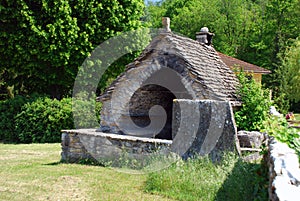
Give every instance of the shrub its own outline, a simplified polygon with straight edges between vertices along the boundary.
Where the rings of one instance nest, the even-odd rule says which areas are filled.
[[[23,143],[31,143],[60,142],[61,138],[61,129],[70,129],[74,128],[73,121],[72,111],[71,98],[65,98],[60,101],[55,99],[53,100],[49,98],[40,98],[35,101],[31,103],[27,103],[22,107],[22,111],[17,115],[15,121],[16,123],[15,132],[18,133],[19,141]]]
[[[22,96],[16,96],[15,98],[2,101],[0,101],[0,141],[9,142],[17,142],[19,141],[17,133],[15,131],[15,116],[20,112],[22,107],[25,103],[29,101],[29,99]]]
[[[263,123],[268,117],[269,109],[271,105],[271,101],[269,97],[269,90],[265,90],[257,83],[251,78],[251,79],[243,72],[241,72],[237,75],[240,83],[237,93],[240,97],[242,102],[242,107],[239,111],[235,112],[235,119],[238,129],[251,131],[254,130],[258,130],[262,127]]]

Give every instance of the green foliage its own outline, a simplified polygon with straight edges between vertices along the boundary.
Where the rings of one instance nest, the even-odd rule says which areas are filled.
[[[17,114],[15,118],[16,126],[15,131],[18,135],[19,139],[21,143],[35,143],[56,142],[60,142],[61,138],[61,129],[73,129],[73,122],[71,102],[71,98],[65,98],[60,101],[55,99],[53,100],[49,98],[38,98],[37,100],[31,103],[26,103],[22,108],[21,112]]]
[[[12,99],[8,99],[4,101],[0,101],[0,141],[9,142],[18,142],[19,140],[17,133],[15,131],[15,116],[20,112],[22,107],[25,103],[29,101],[28,99],[22,96],[16,96],[16,97]]]
[[[76,1],[66,0],[55,0],[51,1],[39,0],[5,0],[0,2],[0,16],[1,20],[0,27],[0,72],[5,71],[6,76],[5,83],[9,86],[14,86],[14,93],[19,94],[24,93],[29,94],[33,92],[44,93],[48,94],[52,97],[60,98],[70,93],[79,67],[94,48],[107,39],[120,33],[138,28],[142,26],[140,19],[144,12],[144,4],[143,0],[105,0],[101,1],[95,0],[80,0]],[[115,68],[123,68],[122,64]]]
[[[94,96],[89,97],[86,101],[85,97],[88,95],[82,91],[81,93],[77,94],[76,98],[74,97],[72,98],[73,116],[75,125],[77,129],[80,128],[95,128],[99,127],[100,121],[100,112],[102,107],[102,103],[100,102],[96,102],[96,97]]]
[[[250,131],[254,130],[258,130],[262,127],[263,123],[268,117],[269,110],[271,105],[271,101],[269,97],[269,91],[262,89],[263,88],[250,77],[245,75],[247,74],[240,72],[237,76],[240,82],[237,93],[240,97],[242,102],[242,106],[239,110],[235,112],[235,119],[237,126],[240,130],[246,130]]]
[[[258,199],[263,200],[267,199],[267,183],[266,170],[262,164],[252,164],[244,162],[231,154],[227,154],[224,159],[220,164],[214,164],[207,158],[196,157],[195,159],[190,159],[186,161],[179,161],[173,164],[168,168],[158,172],[150,173],[147,180],[145,188],[147,192],[152,192],[164,195],[174,199],[187,201],[190,200],[251,200]]]
[[[287,49],[282,59],[282,64],[278,69],[276,72],[277,76],[278,76],[280,85],[279,86],[279,96],[284,96],[282,99],[286,102],[300,102],[300,38],[298,38],[294,41],[293,45],[288,48]],[[287,108],[281,103],[283,102],[279,102],[278,105],[282,108]]]
[[[75,107],[78,110],[76,114],[80,115],[79,117],[73,116],[72,101],[75,101],[71,98],[65,98],[61,100],[46,98],[48,97],[38,97],[34,95],[30,97],[16,96],[15,98],[2,101],[0,101],[0,141],[10,143],[54,142],[60,142],[62,129],[70,129],[74,128],[74,118],[76,118],[78,126],[86,127],[91,126],[98,127],[100,120],[100,111],[102,106],[100,102],[95,102],[95,98],[90,98],[87,102],[82,99],[78,99]]]
[[[287,98],[287,95],[285,91],[281,91],[280,93],[279,91],[279,95],[277,94],[274,98],[274,102],[276,105],[279,111],[283,114],[287,114],[289,111],[290,106],[290,102]]]
[[[294,149],[298,154],[300,157],[300,139],[299,132],[297,129],[293,128],[289,128],[289,126],[285,118],[283,117],[271,117],[264,122],[262,131],[268,133],[268,135],[275,137],[278,141],[285,143],[290,147]]]
[[[160,18],[163,16],[169,16],[171,19],[171,29],[176,32],[183,34],[191,38],[195,38],[195,33],[199,32],[200,28],[205,26],[209,28],[211,31],[216,33],[216,37],[214,37],[214,45],[216,49],[226,54],[232,55],[236,55],[243,46],[245,42],[245,38],[249,37],[251,31],[251,27],[257,22],[256,11],[254,8],[254,4],[250,1],[239,0],[229,1],[213,0],[209,1],[199,0],[164,0],[161,4],[148,6],[149,18],[152,23],[155,27],[161,27]]]

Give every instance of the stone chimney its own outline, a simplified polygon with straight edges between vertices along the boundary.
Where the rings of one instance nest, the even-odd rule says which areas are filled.
[[[166,32],[171,32],[170,25],[170,18],[168,17],[162,17],[162,22],[163,28],[164,28]]]
[[[200,32],[197,32],[196,35],[196,40],[207,45],[211,45],[212,43],[212,39],[214,35],[213,33],[210,33],[208,28],[206,27],[204,27],[200,29]]]

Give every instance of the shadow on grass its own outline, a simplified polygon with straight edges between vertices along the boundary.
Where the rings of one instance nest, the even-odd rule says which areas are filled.
[[[74,164],[88,166],[93,166],[106,167],[110,167],[107,165],[105,165],[95,160],[91,159],[81,159],[81,160],[70,162],[62,160],[55,162],[44,164],[42,165],[50,166],[54,166],[62,164]]]
[[[60,161],[56,161],[58,162],[54,162],[45,164],[42,165],[50,166],[54,166],[59,165],[64,163]]]
[[[226,179],[217,193],[214,200],[219,201],[241,201],[248,200],[246,201],[255,200],[268,200],[268,182],[267,167],[264,163],[260,164],[244,162],[241,159],[236,162],[234,167]]]

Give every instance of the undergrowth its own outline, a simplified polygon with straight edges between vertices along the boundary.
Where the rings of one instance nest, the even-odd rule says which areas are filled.
[[[293,149],[297,152],[298,156],[300,156],[300,137],[299,135],[300,131],[294,128],[289,127],[288,123],[285,118],[272,116],[267,120],[264,123],[264,129],[261,131],[268,133],[269,136],[272,136],[279,141],[287,144],[289,147]]]

